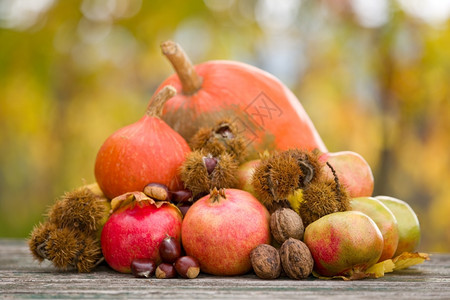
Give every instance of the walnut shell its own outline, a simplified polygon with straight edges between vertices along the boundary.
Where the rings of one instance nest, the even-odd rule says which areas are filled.
[[[287,208],[280,208],[271,214],[270,221],[270,226],[271,232],[274,238],[278,243],[283,244],[286,240],[290,238],[294,238],[300,240],[303,238],[304,226],[301,218],[296,212],[291,209]]]
[[[266,244],[261,244],[252,250],[250,256],[252,266],[254,271],[257,276],[263,279],[274,279],[279,277],[282,269],[281,264],[280,256],[278,250],[274,247],[270,245]]]
[[[280,249],[280,256],[283,269],[288,277],[292,279],[303,279],[308,277],[312,273],[314,262],[310,251],[306,244],[299,240],[293,238],[289,238],[288,240],[284,242]]]

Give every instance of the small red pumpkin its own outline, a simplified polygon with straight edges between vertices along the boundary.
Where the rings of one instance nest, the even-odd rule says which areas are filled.
[[[272,75],[258,68],[242,63],[230,61],[210,61],[194,66],[180,46],[174,42],[168,41],[161,45],[163,53],[171,62],[176,72],[164,81],[156,92],[166,85],[173,85],[177,90],[178,94],[165,104],[163,112],[163,119],[168,124],[188,141],[200,127],[213,126],[218,120],[228,117],[244,132],[248,139],[250,153],[255,153],[273,149],[285,150],[296,147],[309,150],[318,149],[323,152],[327,152],[326,146],[321,139],[312,122],[297,98],[285,85]]]
[[[139,121],[120,129],[108,137],[98,152],[95,165],[95,174],[97,182],[104,193],[110,199],[128,192],[142,191],[148,183],[153,182],[164,184],[172,190],[179,190],[184,188],[178,174],[178,170],[190,149],[186,141],[175,131],[159,118],[164,103],[176,94],[175,88],[166,85],[156,93],[152,98],[145,114]]]

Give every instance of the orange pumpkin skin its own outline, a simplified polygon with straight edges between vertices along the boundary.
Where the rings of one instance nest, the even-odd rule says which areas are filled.
[[[148,183],[160,183],[165,185],[171,190],[179,190],[184,187],[178,172],[187,154],[191,151],[186,141],[160,118],[163,104],[177,93],[173,87],[166,86],[155,94],[152,98],[145,114],[140,120],[118,130],[109,136],[98,151],[95,164],[95,176],[98,184],[105,195],[110,199],[128,192],[142,191]]]
[[[106,196],[111,199],[127,192],[142,191],[148,183],[155,182],[167,185],[172,190],[181,190],[184,186],[178,174],[178,169],[184,161],[186,156],[191,150],[182,137],[175,132],[160,119],[145,115],[138,121],[120,129],[107,138],[97,154],[95,166],[95,176],[100,187]]]
[[[245,133],[249,142],[248,146],[249,152],[255,154],[265,150],[299,148],[309,150],[317,149],[323,152],[328,152],[326,147],[300,102],[292,92],[274,76],[260,69],[243,63],[228,61],[209,61],[193,67],[202,79],[201,87],[194,93],[190,95],[183,94],[182,84],[177,74],[173,74],[162,83],[156,92],[166,85],[173,85],[177,91],[177,95],[165,103],[162,119],[188,141],[199,128],[206,126],[211,126],[220,119],[228,117],[237,124],[241,131]]]

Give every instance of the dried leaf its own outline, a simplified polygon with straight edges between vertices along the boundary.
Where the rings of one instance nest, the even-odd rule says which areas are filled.
[[[366,273],[370,275],[371,278],[378,278],[383,277],[385,273],[393,272],[395,266],[392,260],[388,259],[373,265],[366,270]]]
[[[429,260],[429,254],[416,252],[416,253],[405,252],[392,259],[392,260],[395,265],[394,270],[399,270],[407,268],[412,266],[415,265],[423,263],[425,260]]]
[[[111,202],[111,206],[112,212],[114,212],[118,209],[125,206],[133,203],[137,201],[141,201],[146,198],[151,201],[155,201],[144,194],[145,193],[139,192],[130,192],[118,196],[112,199]]]
[[[362,271],[360,271],[352,272],[352,274],[348,276],[341,275],[326,277],[328,276],[323,276],[314,271],[312,273],[314,277],[321,279],[327,280],[334,279],[341,279],[345,281],[357,280],[366,278],[370,277],[370,275]]]
[[[182,217],[182,214],[177,206],[167,201],[156,201],[148,196],[142,192],[129,192],[118,196],[111,200],[111,208],[113,213],[120,208],[129,205],[136,205],[136,204],[141,206],[146,205],[153,205],[159,208],[165,204],[169,205],[177,209],[177,210]]]

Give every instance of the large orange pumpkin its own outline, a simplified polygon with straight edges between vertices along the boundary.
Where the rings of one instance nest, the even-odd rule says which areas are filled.
[[[328,153],[327,149],[306,112],[297,98],[285,85],[272,75],[258,68],[242,63],[230,61],[210,61],[194,66],[180,46],[169,40],[161,45],[162,51],[172,64],[176,72],[164,81],[156,91],[167,85],[175,86],[178,94],[165,103],[162,119],[189,142],[190,138],[203,126],[212,127],[220,119],[228,117],[231,121],[235,121],[238,127],[248,138],[249,159],[258,158],[260,153],[266,150],[285,150],[295,148],[310,150],[317,149],[323,153],[321,160],[332,163],[342,183],[348,190],[352,197],[371,196],[374,186],[374,180],[370,166],[359,154],[349,151],[333,153]]]
[[[327,152],[326,147],[315,128],[312,122],[297,98],[285,85],[272,75],[260,69],[243,63],[228,61],[210,61],[193,66],[185,53],[178,44],[168,41],[161,45],[163,53],[171,62],[176,72],[162,83],[157,91],[168,84],[176,87],[177,95],[168,101],[165,105],[163,113],[163,120],[188,141],[199,128],[205,126],[211,126],[220,119],[228,117],[237,124],[240,129],[248,137],[248,148],[254,157],[258,152],[275,149],[284,150],[295,147],[309,150],[318,149],[323,152]]]

